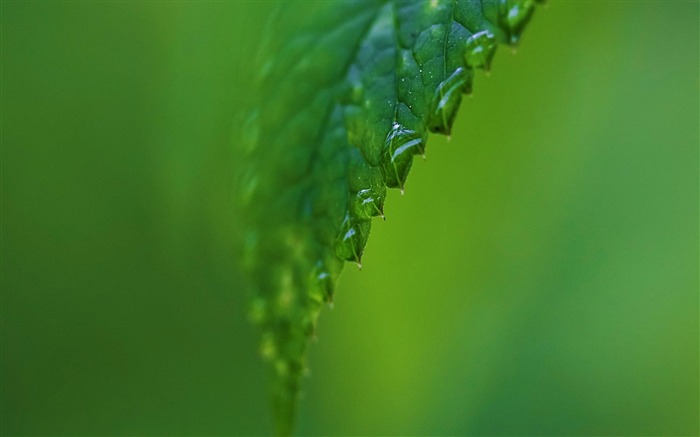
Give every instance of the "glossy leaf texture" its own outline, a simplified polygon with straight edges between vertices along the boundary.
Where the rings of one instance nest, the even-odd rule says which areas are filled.
[[[278,434],[291,433],[302,376],[306,370],[306,352],[308,340],[315,336],[317,318],[324,303],[332,303],[335,283],[346,260],[360,264],[373,217],[382,216],[388,187],[403,190],[414,156],[424,154],[429,131],[448,135],[463,95],[470,92],[475,69],[489,69],[498,42],[516,45],[535,8],[536,0],[442,0],[360,1],[343,0],[330,2],[297,2],[282,4],[267,26],[258,61],[258,99],[239,129],[236,189],[237,220],[241,226],[242,263],[247,275],[251,298],[250,318],[262,327],[261,354],[270,365],[273,383],[273,401]]]

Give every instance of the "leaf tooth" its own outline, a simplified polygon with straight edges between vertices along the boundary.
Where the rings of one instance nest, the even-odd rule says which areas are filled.
[[[398,123],[394,123],[386,138],[381,160],[382,166],[384,172],[386,185],[390,187],[403,189],[407,177],[412,164],[413,156],[417,154],[423,154],[425,141],[419,132],[406,128]]]
[[[361,261],[362,253],[368,237],[371,225],[370,219],[365,219],[352,216],[348,213],[345,217],[340,227],[340,231],[336,238],[335,250],[338,257],[347,261],[353,261],[361,265]]]
[[[542,3],[542,0],[499,0],[495,2],[485,2],[485,12],[506,34],[506,43],[512,46],[517,46],[521,38],[525,27],[533,15],[534,9],[536,3]]]
[[[433,102],[428,123],[428,127],[431,132],[450,134],[452,125],[461,102],[463,92],[471,87],[467,86],[471,78],[471,71],[464,67],[459,67],[438,85],[433,98]]]
[[[372,187],[357,191],[351,199],[351,211],[355,217],[367,217],[384,216],[383,209],[384,198],[386,189],[384,188],[379,190]]]
[[[480,68],[489,71],[491,63],[497,48],[497,42],[494,34],[487,30],[482,31],[474,34],[466,40],[464,51],[464,61],[467,66],[473,68]]]
[[[343,261],[334,256],[327,256],[317,261],[308,281],[310,287],[309,294],[312,301],[317,304],[324,302],[328,303],[332,302],[333,297],[334,285],[342,268]]]
[[[386,188],[381,168],[379,167],[371,166],[364,159],[360,151],[356,148],[352,150],[349,167],[348,176],[350,194],[349,205],[350,213],[354,216],[360,218],[367,218],[383,215],[383,207],[386,195]]]

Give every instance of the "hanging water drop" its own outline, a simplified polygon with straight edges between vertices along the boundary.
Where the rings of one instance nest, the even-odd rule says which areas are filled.
[[[385,196],[386,188],[382,186],[381,187],[361,189],[351,198],[353,214],[358,217],[368,217],[383,216],[383,205]]]
[[[436,90],[428,125],[429,131],[439,133],[450,134],[452,124],[460,103],[462,92],[469,90],[469,84],[471,77],[470,71],[462,67],[458,67],[452,74],[439,84]]]
[[[325,302],[328,303],[332,301],[333,297],[333,286],[337,273],[340,269],[337,266],[337,258],[333,257],[335,259],[329,260],[330,264],[319,259],[316,263],[312,271],[310,280],[308,281],[311,286],[309,292],[309,296],[314,302],[319,303]]]
[[[340,231],[337,236],[335,246],[336,255],[343,260],[360,262],[363,250],[366,243],[371,225],[371,221],[368,219],[355,218],[347,213],[341,225]]]
[[[480,68],[488,71],[497,47],[497,42],[494,34],[486,30],[473,34],[466,42],[465,53],[465,62],[469,67],[476,68]]]
[[[382,155],[381,162],[386,178],[386,185],[393,188],[400,188],[403,192],[403,187],[412,163],[413,155],[420,154],[424,154],[424,140],[420,133],[403,127],[395,122],[386,138]]]
[[[499,24],[509,33],[508,38],[508,42],[512,45],[518,44],[525,26],[534,12],[535,0],[500,0],[499,9]]]

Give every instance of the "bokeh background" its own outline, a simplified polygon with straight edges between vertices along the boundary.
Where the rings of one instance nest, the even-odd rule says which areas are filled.
[[[416,160],[404,198],[393,192],[386,205],[387,222],[376,221],[360,271],[348,264],[336,294],[335,308],[323,313],[301,407],[300,435],[697,435],[699,406],[698,244],[699,58],[698,1],[665,1],[554,1],[538,11],[516,56],[501,48],[490,77],[477,76],[474,97],[463,102],[451,141],[432,136],[426,161]],[[257,435],[272,432],[264,370],[257,355],[257,333],[245,319],[245,297],[237,267],[232,216],[232,174],[238,162],[231,129],[251,95],[252,60],[273,1],[190,1],[2,1],[2,435]]]

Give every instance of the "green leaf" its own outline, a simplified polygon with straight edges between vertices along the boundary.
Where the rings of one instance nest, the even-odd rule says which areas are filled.
[[[241,129],[240,172],[237,179],[237,218],[242,224],[243,261],[252,297],[250,318],[262,327],[261,353],[272,369],[274,406],[278,434],[291,433],[301,378],[305,371],[307,342],[315,334],[317,318],[323,303],[332,303],[334,287],[345,260],[360,264],[373,217],[382,216],[387,188],[403,188],[414,157],[425,152],[428,132],[449,133],[463,94],[470,93],[475,69],[489,69],[498,41],[516,45],[532,14],[535,0],[450,0],[296,2],[282,5],[268,24],[257,65],[259,98]]]

